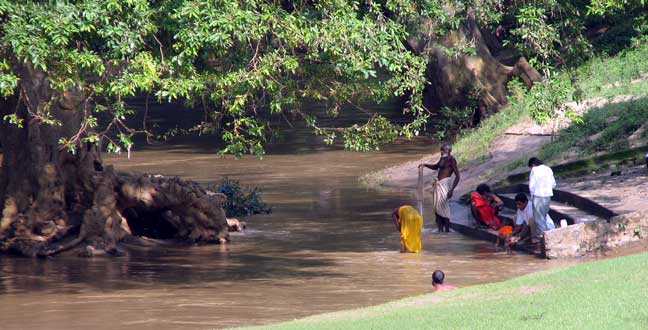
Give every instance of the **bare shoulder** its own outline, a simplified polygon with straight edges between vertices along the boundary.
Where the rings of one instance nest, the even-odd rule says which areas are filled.
[[[447,291],[452,290],[457,288],[455,286],[443,284],[444,285],[438,285],[435,290],[436,292]]]
[[[458,167],[456,159],[452,156],[449,157],[449,162],[450,166],[454,168],[457,172],[458,171]]]

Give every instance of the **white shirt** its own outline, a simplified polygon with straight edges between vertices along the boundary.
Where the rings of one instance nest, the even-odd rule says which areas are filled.
[[[548,166],[544,165],[540,165],[532,167],[529,182],[529,191],[532,196],[543,197],[549,197],[553,196],[553,189],[557,185],[554,177],[553,172]]]
[[[528,201],[526,206],[524,210],[521,210],[517,209],[516,218],[516,225],[520,225],[525,223],[529,225],[531,221],[534,221],[533,210],[531,201]],[[547,214],[546,218],[547,228],[553,228],[553,221],[549,215]]]

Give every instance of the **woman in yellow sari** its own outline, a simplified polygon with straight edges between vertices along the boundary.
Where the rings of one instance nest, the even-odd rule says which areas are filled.
[[[421,233],[423,224],[423,220],[418,211],[414,207],[407,205],[398,208],[393,212],[392,216],[397,228],[401,235],[401,253],[409,252],[414,253],[420,252],[422,248],[421,237]]]

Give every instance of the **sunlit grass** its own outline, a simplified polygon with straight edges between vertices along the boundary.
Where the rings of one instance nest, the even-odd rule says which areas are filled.
[[[609,97],[624,94],[631,94],[633,95],[646,93],[646,83],[637,84],[631,82],[640,78],[644,78],[648,72],[648,45],[645,44],[638,47],[628,49],[612,57],[600,57],[592,59],[580,67],[576,70],[578,83],[586,97],[605,96]]]
[[[566,151],[572,151],[581,156],[585,156],[600,152],[619,151],[629,147],[628,137],[634,133],[639,127],[648,121],[648,97],[632,101],[617,103],[610,103],[600,108],[592,109],[583,116],[583,122],[574,124],[561,131],[557,139],[543,146],[541,157],[548,160],[557,158]]]
[[[457,290],[420,296],[362,309],[321,315],[271,326],[256,327],[251,329],[274,329],[278,330],[299,329],[370,329],[375,330],[388,329],[648,329],[648,311],[645,307],[648,302],[648,283],[645,279],[648,275],[648,252],[636,255],[599,261],[583,263],[528,275],[502,282],[463,288]]]
[[[511,105],[484,120],[478,128],[464,131],[457,139],[453,147],[453,152],[459,164],[464,165],[471,162],[481,160],[487,158],[489,149],[492,142],[507,129],[524,119],[530,118],[526,107]]]

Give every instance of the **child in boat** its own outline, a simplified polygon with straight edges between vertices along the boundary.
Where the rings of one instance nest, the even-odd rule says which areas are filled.
[[[506,251],[509,255],[513,254],[511,246],[514,243],[512,239],[513,228],[513,224],[511,220],[507,218],[502,218],[502,225],[498,231],[498,236],[494,247],[498,250],[501,242],[503,244]]]

